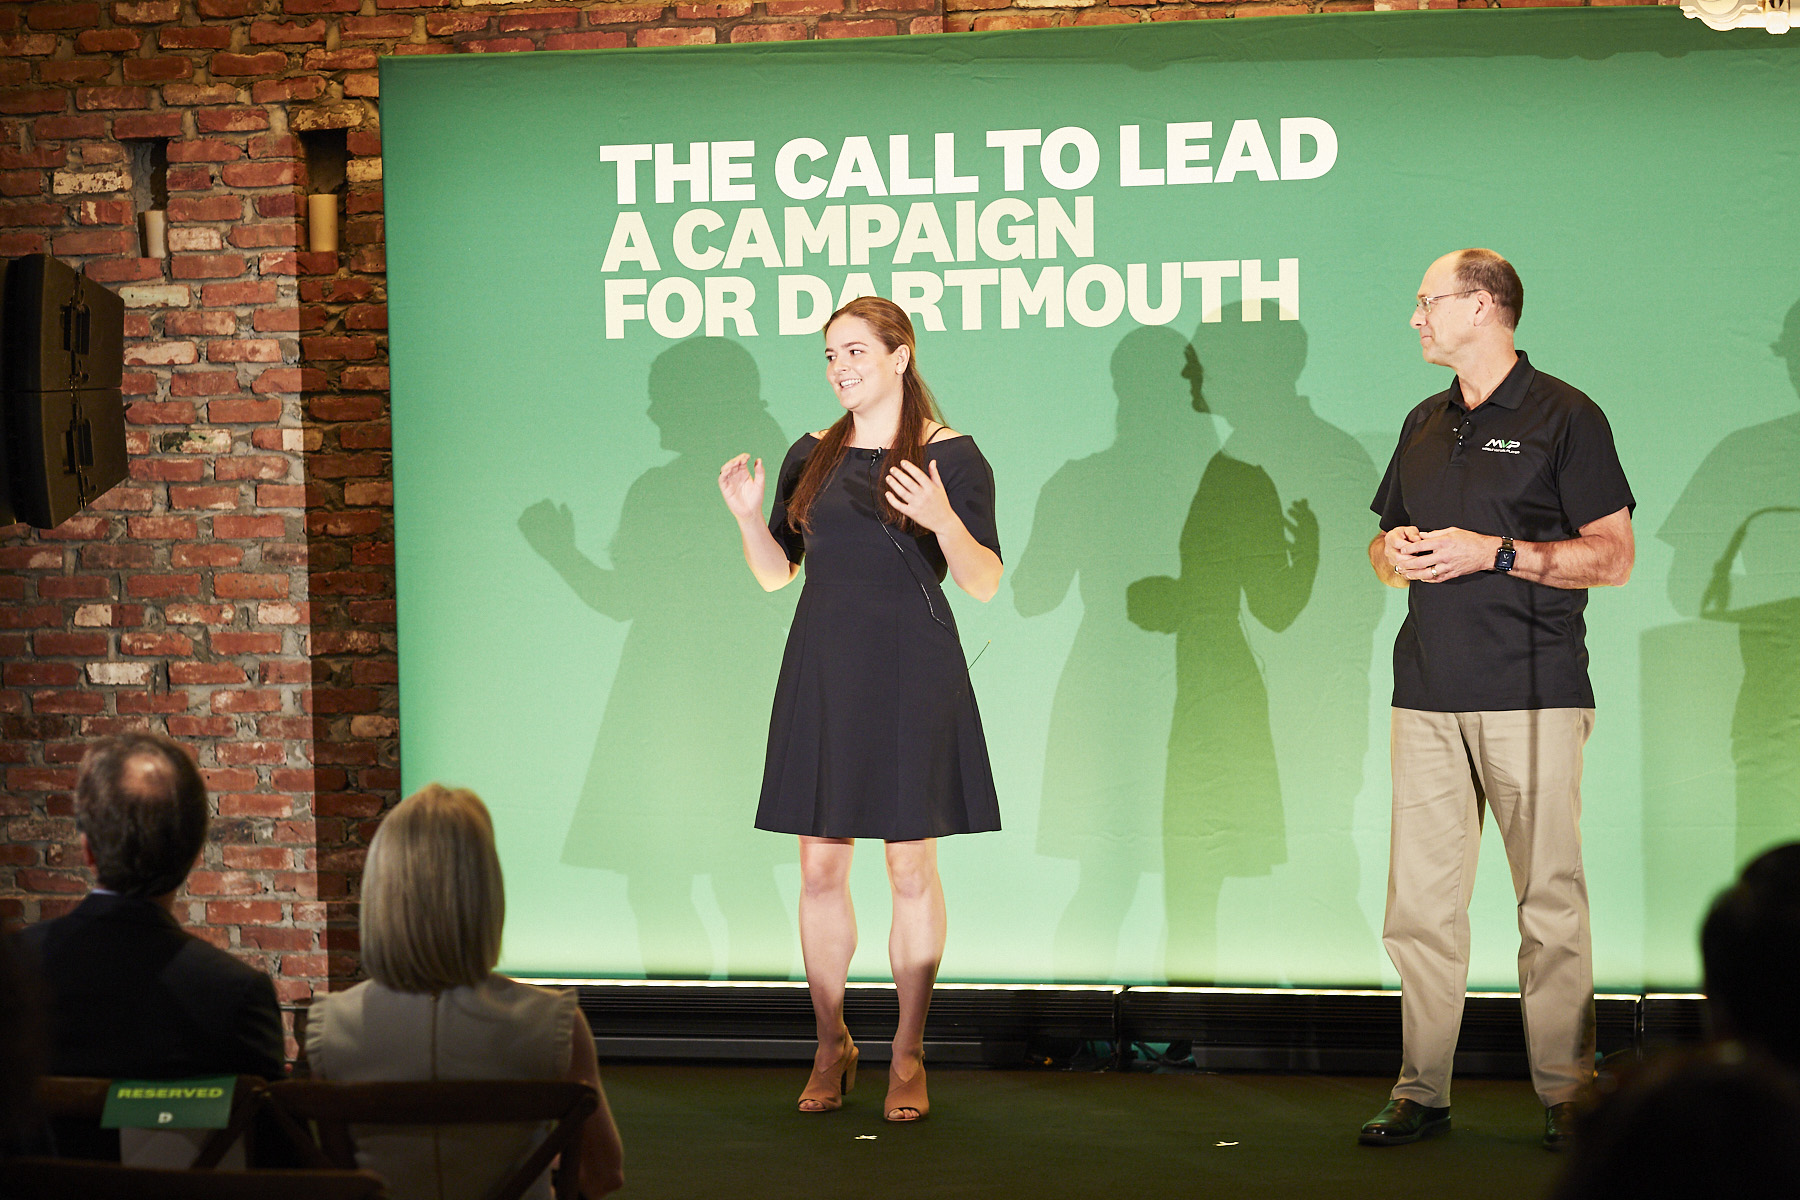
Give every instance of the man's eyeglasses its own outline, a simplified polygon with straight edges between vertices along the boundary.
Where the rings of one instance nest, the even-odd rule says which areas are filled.
[[[1435,302],[1443,299],[1469,295],[1484,289],[1470,289],[1466,290],[1429,296],[1419,296],[1416,301],[1413,313],[1424,311],[1427,315],[1431,314]]]

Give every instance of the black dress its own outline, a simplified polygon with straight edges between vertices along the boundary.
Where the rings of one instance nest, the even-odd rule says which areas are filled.
[[[998,805],[982,727],[951,610],[940,586],[947,568],[934,534],[912,535],[880,522],[876,498],[887,469],[886,452],[852,448],[817,496],[806,536],[787,525],[787,502],[818,439],[808,434],[792,445],[780,469],[769,529],[795,564],[805,560],[805,581],[787,643],[773,705],[757,828],[790,834],[899,841],[1000,829]],[[998,553],[992,470],[970,437],[958,436],[925,445],[925,458],[936,462],[952,507],[977,541]]]

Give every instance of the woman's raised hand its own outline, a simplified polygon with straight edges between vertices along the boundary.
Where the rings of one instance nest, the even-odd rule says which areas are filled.
[[[938,534],[960,521],[951,507],[935,461],[929,461],[929,474],[910,461],[903,461],[888,472],[887,479],[887,499],[894,508],[928,530]]]
[[[719,487],[726,504],[734,515],[742,519],[761,518],[764,498],[765,480],[762,460],[756,459],[752,468],[750,454],[744,453],[736,456],[722,466],[719,477]]]

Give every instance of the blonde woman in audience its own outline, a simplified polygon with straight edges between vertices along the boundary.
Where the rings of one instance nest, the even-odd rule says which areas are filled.
[[[307,1028],[307,1054],[316,1078],[349,1082],[555,1078],[587,1083],[599,1093],[599,1109],[587,1120],[579,1142],[581,1192],[591,1200],[622,1187],[622,1147],[599,1077],[593,1044],[573,993],[529,986],[495,973],[504,922],[504,889],[490,814],[475,793],[431,784],[404,800],[382,822],[369,849],[363,875],[360,950],[369,981],[314,1001]],[[498,1128],[461,1130],[453,1134],[374,1133],[358,1138],[361,1165],[382,1175],[397,1200],[459,1200],[480,1196],[504,1168],[529,1152],[534,1137],[528,1132]],[[550,1197],[548,1171],[527,1196]]]

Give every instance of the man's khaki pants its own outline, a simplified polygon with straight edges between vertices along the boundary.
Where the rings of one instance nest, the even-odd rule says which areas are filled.
[[[1581,756],[1594,721],[1594,710],[1573,708],[1450,713],[1394,708],[1392,717],[1393,813],[1384,945],[1402,980],[1403,1064],[1393,1095],[1433,1107],[1449,1106],[1452,1067],[1467,982],[1470,942],[1468,908],[1475,878],[1484,810],[1491,809],[1504,842],[1518,904],[1520,988],[1528,1053],[1535,1090],[1546,1106],[1574,1099],[1594,1074],[1594,1016],[1589,912],[1579,835]]]

